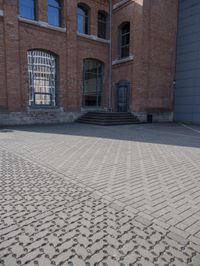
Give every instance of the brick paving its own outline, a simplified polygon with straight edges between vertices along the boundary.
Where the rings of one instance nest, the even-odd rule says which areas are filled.
[[[195,127],[195,131],[175,124],[157,125],[140,125],[117,127],[102,127],[86,125],[70,124],[71,125],[15,128],[10,132],[0,131],[0,201],[1,205],[0,214],[0,265],[6,266],[25,265],[121,265],[183,265],[200,266],[200,140],[199,127]]]

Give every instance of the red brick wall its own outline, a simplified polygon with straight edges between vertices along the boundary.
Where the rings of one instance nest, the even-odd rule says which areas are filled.
[[[5,53],[6,61],[6,65],[5,69],[6,73],[6,80],[8,103],[8,110],[13,112],[21,110],[21,90],[20,67],[21,63],[20,61],[19,48],[20,50],[19,41],[19,33],[18,20],[16,15],[18,14],[18,5],[17,1],[7,0],[4,3],[4,39],[6,51]]]
[[[59,106],[64,108],[65,111],[79,111],[82,103],[82,66],[84,58],[92,58],[97,59],[104,63],[104,76],[103,107],[108,106],[108,92],[109,84],[108,80],[109,70],[109,44],[104,42],[87,38],[77,34],[76,9],[79,2],[87,4],[91,9],[91,27],[90,32],[92,36],[97,36],[97,18],[98,10],[103,10],[109,14],[109,0],[63,0],[63,27],[67,28],[66,32],[59,31],[43,27],[22,21],[18,19],[18,0],[0,0],[0,9],[4,9],[5,16],[0,18],[0,108],[15,112],[16,111],[26,111],[28,104],[28,84],[27,61],[27,51],[30,49],[43,49],[55,53],[59,58],[58,63],[59,75],[58,79],[59,89]],[[118,59],[118,28],[121,23],[125,21],[130,21],[131,27],[131,33],[130,54],[134,57],[131,61],[113,66],[113,106],[115,101],[115,84],[122,80],[129,80],[131,84],[131,98],[130,103],[131,111],[140,112],[147,111],[150,109],[165,110],[172,111],[173,89],[173,83],[175,67],[176,29],[178,0],[131,0],[113,11],[113,27],[112,31],[113,49],[113,60]],[[48,22],[47,11],[47,0],[38,0],[38,20],[44,22]],[[114,3],[120,2],[117,0]]]
[[[172,111],[173,91],[173,82],[175,70],[176,35],[177,19],[178,1],[171,0],[167,1],[159,0],[139,0],[135,1],[129,1],[115,10],[114,12],[113,25],[113,59],[117,59],[118,55],[118,26],[124,21],[130,21],[131,27],[130,32],[131,32],[130,55],[134,56],[133,61],[121,64],[118,64],[113,67],[113,90],[115,95],[115,84],[121,80],[127,79],[131,82],[131,92],[130,110],[136,112],[142,112],[150,110],[155,110]]]
[[[147,21],[149,21],[147,30],[149,33],[147,45],[146,49],[149,51],[148,58],[149,71],[148,76],[149,76],[148,85],[148,100],[146,105],[146,109],[156,108],[171,111],[173,110],[173,82],[175,74],[176,46],[177,19],[178,11],[178,1],[170,0],[166,1],[156,0],[146,0],[144,8],[149,10],[149,20],[147,17]],[[147,10],[144,11],[147,13]]]
[[[66,32],[62,32],[29,23],[18,19],[18,1],[4,0],[5,17],[0,19],[0,36],[2,36],[4,30],[6,33],[4,37],[0,39],[0,58],[2,58],[0,62],[0,85],[3,88],[0,93],[0,106],[6,108],[6,103],[5,99],[6,95],[5,93],[7,90],[8,100],[8,111],[26,111],[28,104],[28,84],[27,61],[27,51],[30,49],[43,49],[55,53],[58,57],[58,68],[59,72],[58,83],[59,97],[58,102],[60,107],[63,107],[65,111],[79,111],[82,103],[82,63],[84,58],[94,58],[100,60],[105,64],[104,90],[104,103],[106,100],[106,90],[108,86],[107,82],[108,70],[108,44],[102,43],[98,41],[90,40],[84,37],[77,36],[76,10],[78,1],[63,0],[63,27],[67,27]],[[90,0],[84,0],[83,2],[91,8],[91,35],[97,35],[97,16],[98,10],[105,10],[108,14],[108,1]],[[48,22],[47,11],[47,0],[38,0],[38,12],[37,17],[39,21]],[[5,70],[6,73],[7,85],[3,78]],[[3,57],[6,55],[6,70]],[[5,48],[3,38],[5,41]],[[1,7],[2,2],[0,2]]]

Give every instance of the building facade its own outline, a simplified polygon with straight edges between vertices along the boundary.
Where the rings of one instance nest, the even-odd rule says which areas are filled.
[[[122,112],[132,112],[144,122],[147,113],[152,113],[155,121],[172,121],[173,105],[173,82],[175,78],[176,38],[178,1],[170,0],[113,0],[112,7],[110,1],[102,0],[0,0],[0,124],[6,125],[11,124],[24,124],[62,122],[73,121],[83,113],[92,110],[110,110]]]
[[[179,11],[178,35],[177,42],[177,50],[176,81],[175,96],[174,117],[176,121],[180,121],[194,123],[200,123],[200,58],[199,54],[200,38],[199,24],[200,16],[200,2],[197,0],[192,0],[188,1],[180,0]]]

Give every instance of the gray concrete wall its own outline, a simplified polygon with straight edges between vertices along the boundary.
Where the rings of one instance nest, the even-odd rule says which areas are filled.
[[[178,39],[177,42],[177,64],[176,83],[174,105],[174,119],[177,121],[189,122],[194,123],[200,123],[200,0],[180,0],[179,11]]]

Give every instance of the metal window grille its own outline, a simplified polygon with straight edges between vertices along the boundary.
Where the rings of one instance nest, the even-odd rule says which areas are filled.
[[[32,106],[56,106],[56,57],[49,53],[39,50],[31,50],[33,51],[28,51],[28,63],[29,85],[29,105]]]

